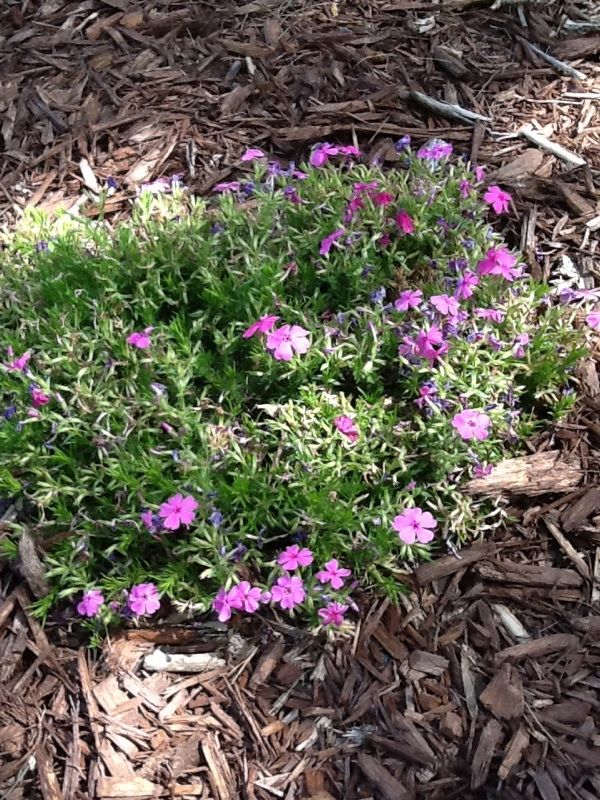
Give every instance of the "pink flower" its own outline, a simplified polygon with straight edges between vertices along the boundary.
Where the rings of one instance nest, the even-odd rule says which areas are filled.
[[[420,331],[416,336],[414,341],[415,347],[415,353],[419,356],[433,362],[448,351],[448,345],[445,341],[441,329],[433,324],[429,329]]]
[[[344,620],[344,616],[349,607],[348,605],[344,605],[337,602],[331,602],[326,607],[322,608],[318,611],[318,615],[323,621],[323,625],[333,625],[338,627],[341,626]]]
[[[400,229],[404,234],[412,234],[415,229],[414,223],[412,218],[403,208],[396,214],[395,219],[396,223]]]
[[[100,589],[91,589],[84,592],[81,600],[77,605],[77,611],[79,615],[92,618],[96,616],[101,605],[105,604],[104,597]]]
[[[504,321],[506,314],[504,311],[497,309],[475,308],[475,315],[482,319],[496,323],[501,323]]]
[[[511,200],[512,199],[510,194],[503,191],[498,185],[491,185],[484,194],[484,199],[494,210],[496,214],[506,213],[509,209]]]
[[[230,590],[228,602],[230,607],[234,609],[242,610],[248,613],[253,613],[258,609],[262,596],[262,592],[260,588],[256,587],[252,587],[248,581],[243,581]]]
[[[126,343],[139,349],[148,349],[151,345],[151,340],[149,334],[153,331],[154,327],[148,327],[142,332],[134,332],[127,337]]]
[[[282,609],[287,610],[291,610],[297,605],[305,601],[306,593],[302,579],[296,576],[283,576],[277,579],[277,583],[271,588],[271,596],[273,601],[279,603]]]
[[[226,193],[230,192],[239,191],[241,185],[239,181],[232,181],[230,182],[225,182],[219,183],[214,186],[212,190],[215,193]]]
[[[432,161],[438,161],[451,155],[453,151],[453,145],[440,139],[434,139],[421,147],[417,153],[417,158],[426,159]]]
[[[265,157],[265,153],[261,149],[257,148],[248,148],[241,157],[241,162],[249,162]]]
[[[360,149],[353,145],[345,146],[339,147],[339,153],[346,156],[359,158],[361,154]]]
[[[419,389],[419,397],[413,401],[419,408],[423,408],[425,405],[429,404],[431,398],[436,397],[437,391],[435,387],[429,384],[425,383]]]
[[[355,192],[369,192],[377,190],[380,183],[376,180],[368,183],[362,182],[358,182],[353,184],[353,188]]]
[[[277,562],[285,571],[292,572],[301,567],[309,566],[313,561],[313,553],[307,548],[301,547],[298,545],[290,545],[279,556]]]
[[[322,239],[320,243],[320,247],[319,251],[320,255],[328,255],[333,245],[344,233],[344,229],[337,229]]]
[[[353,443],[358,439],[359,431],[353,420],[347,416],[343,415],[335,418],[334,420],[334,424],[338,431],[348,438],[349,441]]]
[[[152,583],[142,583],[132,587],[129,593],[128,604],[129,609],[137,616],[154,614],[160,607],[160,601],[157,587]]]
[[[37,387],[32,387],[31,390],[32,403],[35,408],[39,408],[47,405],[50,401],[50,396],[46,394],[41,390]]]
[[[20,356],[21,357],[14,358],[14,353],[13,349],[10,345],[7,349],[7,357],[12,360],[6,365],[6,369],[10,372],[19,372],[24,373],[26,370],[31,357],[31,353],[27,352]]]
[[[484,180],[485,176],[485,168],[481,166],[476,166],[474,171],[475,173],[475,177],[477,182],[481,182]]]
[[[444,294],[430,297],[430,302],[439,313],[443,316],[457,316],[459,309],[459,305],[456,298]]]
[[[516,358],[523,358],[525,355],[525,348],[530,344],[530,338],[528,334],[524,333],[517,336],[514,343],[513,352]]]
[[[177,530],[181,525],[188,526],[194,521],[196,509],[198,508],[198,504],[193,496],[187,496],[185,497],[178,493],[172,496],[165,502],[161,504],[158,513],[163,522],[164,527],[169,530]]]
[[[266,344],[267,349],[272,350],[275,360],[290,361],[295,353],[302,354],[306,353],[310,347],[310,343],[308,339],[309,331],[297,325],[285,325],[269,333]]]
[[[432,541],[434,537],[433,531],[437,526],[437,521],[430,512],[424,511],[420,507],[408,508],[394,518],[392,526],[397,533],[401,541],[408,545],[412,545],[417,541],[421,544],[426,544]]]
[[[414,309],[418,308],[423,298],[423,294],[421,290],[406,290],[401,292],[399,298],[395,301],[394,306],[397,311],[403,312],[409,309]]]
[[[465,410],[453,416],[452,425],[464,441],[474,439],[481,441],[486,439],[489,434],[489,428],[491,421],[487,414],[474,410]]]
[[[590,312],[586,317],[586,322],[588,326],[595,330],[600,329],[600,312]]]
[[[319,571],[316,575],[318,581],[322,584],[330,583],[331,587],[336,590],[341,589],[344,584],[344,579],[350,576],[351,572],[349,569],[340,567],[337,559],[333,559],[324,564],[324,570]]]
[[[388,233],[384,233],[379,236],[377,241],[377,245],[381,248],[387,248],[391,243],[391,238]]]
[[[493,470],[493,466],[490,464],[479,464],[479,463],[474,466],[473,470],[473,474],[475,478],[484,478],[490,475]]]
[[[315,146],[311,153],[309,160],[310,165],[318,168],[324,166],[331,156],[337,155],[340,151],[339,147],[326,143],[322,143]]]
[[[388,192],[382,191],[373,195],[371,199],[374,205],[378,207],[384,207],[392,203],[394,199],[393,195]]]
[[[232,601],[236,600],[238,587],[233,587],[233,589],[228,592],[224,588],[220,588],[217,594],[213,600],[212,607],[218,616],[218,620],[223,623],[228,621],[231,617],[234,606]]]
[[[362,198],[358,196],[355,196],[348,202],[344,216],[344,221],[349,222],[353,219],[357,211],[364,207],[364,202]],[[326,240],[324,238],[323,242]]]
[[[462,198],[466,199],[470,194],[472,190],[471,184],[468,180],[464,179],[460,181],[459,188],[459,192]]]
[[[475,287],[479,284],[479,278],[476,274],[469,270],[465,270],[462,276],[457,281],[456,295],[459,300],[469,299],[473,295]]]
[[[492,247],[487,252],[484,258],[478,262],[477,268],[480,275],[498,275],[503,277],[510,282],[520,273],[515,267],[517,262],[516,258],[508,249],[501,247]]]
[[[269,332],[273,326],[280,318],[278,315],[265,315],[249,326],[242,335],[244,339],[250,338],[257,333],[263,334]]]

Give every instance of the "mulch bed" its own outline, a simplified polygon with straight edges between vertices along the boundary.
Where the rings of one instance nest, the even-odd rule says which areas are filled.
[[[232,630],[204,621],[128,631],[108,640],[98,659],[79,646],[67,626],[42,629],[28,613],[29,590],[5,571],[0,598],[0,795],[7,800],[151,797],[196,797],[218,800],[405,798],[524,798],[596,800],[600,795],[600,491],[596,488],[600,457],[600,385],[595,361],[585,361],[578,377],[587,397],[576,415],[531,444],[533,458],[513,465],[491,489],[517,521],[506,533],[417,569],[401,607],[364,600],[360,622],[329,641],[274,619]],[[600,209],[594,183],[600,168],[600,30],[572,28],[593,18],[594,3],[553,3],[492,11],[463,0],[443,3],[397,0],[355,3],[220,3],[43,0],[8,3],[0,12],[0,214],[10,224],[24,208],[78,208],[92,216],[98,214],[97,192],[111,176],[120,186],[105,206],[113,221],[125,215],[141,182],[180,172],[192,192],[201,193],[235,172],[243,148],[255,143],[286,159],[303,157],[317,139],[357,140],[370,156],[393,162],[393,140],[409,132],[418,143],[439,135],[491,170],[491,177],[514,191],[518,215],[509,224],[535,275],[546,278],[574,271],[594,282]],[[146,671],[143,658],[158,647],[174,653],[205,653],[219,659],[207,672],[182,674]],[[492,118],[472,125],[427,114],[415,91]],[[522,136],[524,124],[586,161],[575,167]],[[562,75],[532,50],[532,43],[584,73],[585,79]]]

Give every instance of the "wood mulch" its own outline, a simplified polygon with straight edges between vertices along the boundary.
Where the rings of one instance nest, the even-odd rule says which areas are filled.
[[[4,800],[63,800],[146,797],[267,800],[538,798],[596,800],[600,795],[600,453],[600,386],[596,361],[583,362],[578,377],[586,398],[570,420],[531,443],[532,455],[467,490],[505,498],[498,505],[518,521],[506,531],[420,568],[406,580],[410,590],[399,607],[363,598],[361,618],[330,641],[273,618],[229,630],[213,622],[169,623],[157,630],[129,630],[109,639],[98,657],[80,646],[68,625],[42,629],[29,614],[29,589],[5,570],[0,588],[0,796]],[[514,191],[516,211],[507,231],[522,246],[534,274],[547,278],[581,275],[598,282],[597,250],[600,210],[595,182],[600,168],[600,26],[594,2],[548,3],[494,11],[466,0],[296,3],[268,0],[244,3],[9,0],[0,11],[0,214],[8,225],[26,208],[77,208],[90,215],[98,214],[97,193],[112,177],[119,186],[106,205],[112,220],[122,218],[141,183],[178,172],[196,194],[233,174],[245,146],[255,143],[284,158],[302,158],[317,139],[357,140],[370,156],[393,162],[393,140],[409,132],[418,143],[440,135],[492,171],[490,177]],[[157,651],[212,658],[201,673],[175,673],[146,669],[146,656]],[[418,93],[492,118],[472,125],[427,112]],[[564,62],[559,68],[548,63],[535,47]],[[546,150],[549,141],[569,151],[556,155]]]

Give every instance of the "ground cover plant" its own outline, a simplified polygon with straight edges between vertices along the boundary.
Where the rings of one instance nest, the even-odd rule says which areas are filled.
[[[481,534],[495,520],[460,489],[467,478],[488,473],[499,459],[518,451],[527,435],[568,409],[574,398],[567,379],[582,350],[571,312],[531,279],[494,228],[495,217],[510,212],[510,196],[498,186],[483,186],[484,171],[452,157],[450,145],[435,140],[414,153],[407,138],[398,143],[399,164],[389,171],[362,162],[357,148],[318,144],[303,169],[269,162],[257,148],[243,155],[249,178],[216,186],[211,201],[189,197],[181,186],[162,181],[146,188],[133,208],[131,221],[116,226],[64,216],[54,222],[32,213],[18,233],[7,238],[2,256],[0,498],[17,503],[20,516],[2,541],[3,553],[15,556],[22,527],[32,530],[44,551],[50,592],[36,604],[42,617],[52,609],[101,623],[156,614],[170,602],[180,608],[213,609],[222,621],[268,604],[288,612],[300,608],[324,625],[340,625],[352,605],[351,592],[357,581],[395,596],[406,564]]]

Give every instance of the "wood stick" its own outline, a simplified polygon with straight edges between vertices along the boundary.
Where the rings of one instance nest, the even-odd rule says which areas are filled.
[[[456,104],[449,103],[432,98],[418,91],[410,91],[408,97],[412,100],[430,111],[434,113],[450,119],[454,119],[471,124],[473,124],[477,121],[492,122],[491,118],[463,108]]]
[[[560,145],[552,142],[544,136],[536,131],[534,131],[529,127],[524,127],[519,131],[523,136],[538,146],[563,160],[567,163],[574,167],[584,166],[587,162],[584,158],[567,150]]]
[[[546,526],[561,548],[567,556],[573,563],[576,569],[585,580],[590,580],[590,571],[583,557],[566,538],[553,521],[546,517],[544,520]]]
[[[555,58],[524,38],[519,37],[528,49],[544,60],[556,70],[560,73],[564,74],[579,80],[586,80],[587,76],[585,74],[566,63]]]

